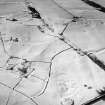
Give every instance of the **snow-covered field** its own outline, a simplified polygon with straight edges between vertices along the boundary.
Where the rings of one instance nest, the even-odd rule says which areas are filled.
[[[0,0],[0,105],[105,105],[105,50],[105,13],[87,4],[82,1],[91,1],[89,0]],[[105,4],[104,0],[90,0],[103,6]]]

